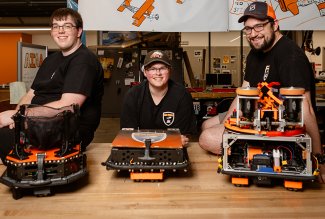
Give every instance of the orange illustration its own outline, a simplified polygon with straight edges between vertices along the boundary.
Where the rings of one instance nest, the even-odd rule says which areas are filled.
[[[298,15],[299,13],[299,7],[304,7],[312,4],[316,4],[317,7],[321,16],[325,16],[325,1],[323,0],[276,0],[278,3],[282,12],[289,12],[293,15]],[[233,0],[233,1],[232,5],[230,9],[230,13],[236,14],[240,14],[244,12],[237,6],[241,6],[248,3],[249,4],[256,1],[257,0]],[[269,1],[267,2],[271,3],[273,2]]]
[[[155,1],[156,0],[145,0],[145,2],[139,8],[131,5],[131,1],[133,0],[123,0],[125,1],[121,4],[117,10],[121,12],[122,12],[126,9],[130,10],[130,11],[135,14],[132,17],[134,20],[132,24],[138,27],[139,27],[146,18],[159,20],[159,15],[157,14],[152,14],[152,10],[153,11],[155,7],[153,5]],[[184,0],[176,0],[176,3],[181,4],[185,3],[184,2]]]

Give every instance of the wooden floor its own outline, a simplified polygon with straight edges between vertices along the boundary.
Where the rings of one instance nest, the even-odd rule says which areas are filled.
[[[280,184],[271,188],[259,187],[252,185],[248,187],[236,187],[231,184],[228,176],[217,173],[217,157],[207,153],[200,148],[197,143],[190,143],[188,150],[191,163],[191,170],[187,173],[179,172],[168,174],[163,182],[135,182],[130,180],[128,175],[106,170],[101,164],[108,157],[110,150],[110,143],[92,143],[87,150],[89,171],[88,177],[69,185],[58,187],[54,190],[55,194],[49,197],[36,197],[31,194],[27,194],[19,200],[14,200],[8,187],[0,183],[0,218],[26,218],[30,219],[45,218],[128,218],[184,218],[188,219],[195,218],[205,219],[210,218],[324,218],[325,212],[325,186],[317,183],[309,183],[304,185],[304,190],[299,192],[286,191]],[[0,173],[6,168],[0,164]]]

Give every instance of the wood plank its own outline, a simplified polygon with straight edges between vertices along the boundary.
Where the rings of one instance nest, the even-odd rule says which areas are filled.
[[[236,187],[231,184],[229,176],[217,174],[217,157],[202,150],[197,143],[190,143],[188,150],[191,163],[191,169],[188,173],[180,172],[165,174],[165,180],[161,182],[135,182],[129,178],[129,173],[118,173],[114,171],[108,171],[100,164],[108,158],[111,147],[109,143],[94,143],[89,146],[87,153],[88,157],[89,177],[76,183],[56,188],[55,196],[38,198],[28,194],[21,199],[17,200],[12,199],[11,192],[7,186],[0,184],[0,218],[25,218],[29,219],[48,218],[135,218],[184,218],[188,219],[195,218],[313,218],[322,218],[325,214],[325,186],[317,183],[310,183],[304,184],[304,191],[300,192],[287,191],[282,185],[277,185],[271,188],[252,185],[248,187]],[[4,171],[5,167],[0,164],[0,172]]]
[[[187,52],[188,51],[184,51],[183,53],[183,57],[185,66],[188,73],[189,78],[191,85],[191,87],[195,87],[195,80],[194,75],[190,62]]]
[[[0,101],[6,101],[10,99],[10,93],[9,89],[6,89],[0,88]]]
[[[191,94],[192,98],[205,99],[212,99],[221,98],[232,97],[236,97],[236,93],[234,91],[233,93],[229,92],[191,92]]]

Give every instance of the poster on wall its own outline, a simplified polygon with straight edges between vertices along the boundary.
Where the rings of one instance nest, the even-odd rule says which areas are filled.
[[[86,0],[78,0],[78,12],[83,16],[85,30],[114,31],[143,31],[166,32],[192,32],[227,31],[228,27],[228,5],[227,1],[199,0],[125,0],[94,0],[90,1]]]
[[[91,1],[83,0],[78,0],[79,5],[78,9],[84,20],[84,30],[115,31],[143,31],[166,32],[217,32],[233,30],[242,30],[243,24],[237,21],[249,4],[256,1],[265,1],[272,5],[279,21],[281,30],[325,30],[325,0],[227,0],[229,1],[221,0],[153,0],[116,0],[112,1],[102,0],[95,0]]]
[[[18,81],[21,81],[25,83],[27,92],[29,90],[38,70],[41,65],[43,61],[47,56],[48,51],[47,50],[47,46],[45,46],[33,44],[21,42],[18,42],[18,58],[17,62],[18,66],[18,76],[17,74]]]
[[[229,0],[229,30],[241,30],[243,27],[243,23],[238,23],[238,19],[243,15],[245,9],[253,2],[258,1],[262,1],[267,2],[272,5],[275,11],[276,16],[279,21],[280,26],[281,30],[325,30],[325,0]]]

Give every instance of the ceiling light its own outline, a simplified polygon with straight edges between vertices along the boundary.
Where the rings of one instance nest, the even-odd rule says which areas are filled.
[[[0,27],[0,32],[12,32],[29,31],[49,31],[50,29],[50,27],[24,27],[26,28],[22,27],[11,27],[13,28],[7,27]]]
[[[233,42],[239,39],[241,37],[239,36],[229,41],[230,42],[232,43]]]

